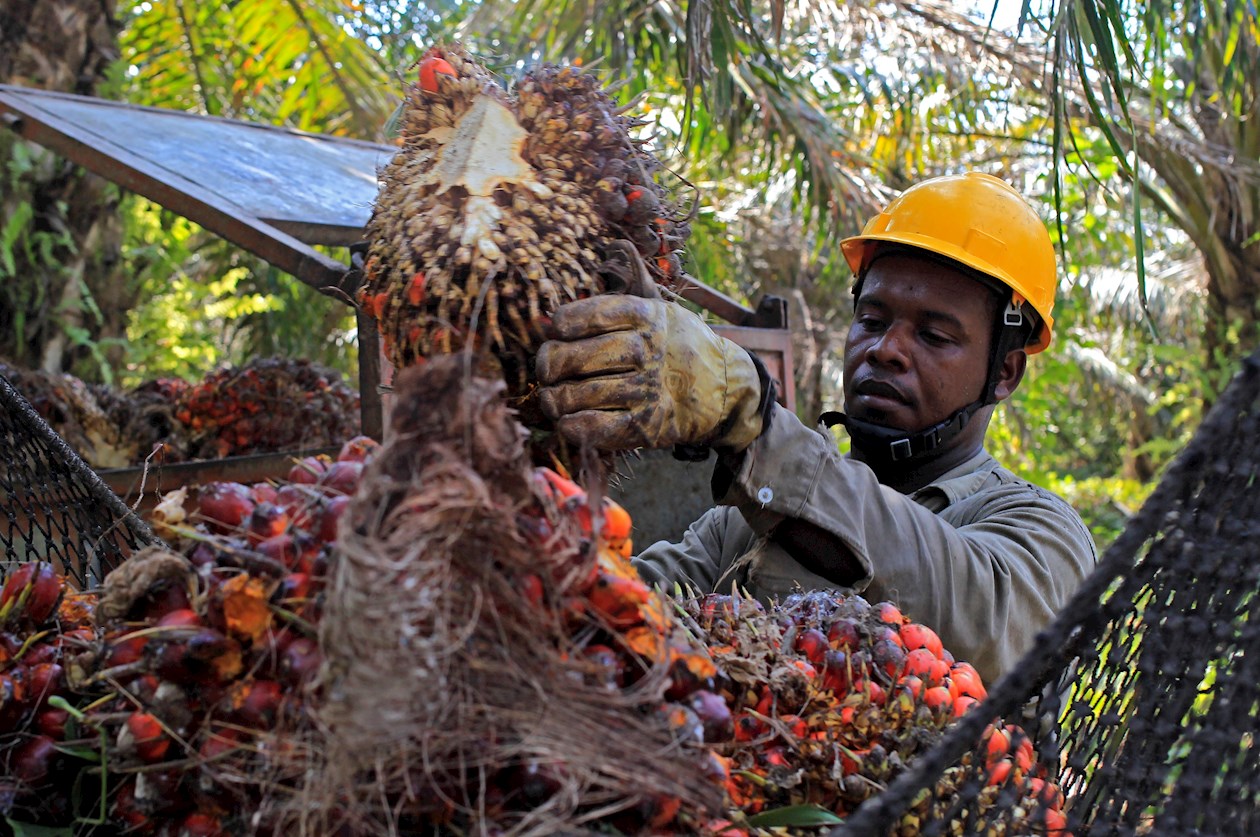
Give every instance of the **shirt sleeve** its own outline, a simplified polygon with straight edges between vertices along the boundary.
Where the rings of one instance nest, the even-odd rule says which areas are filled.
[[[708,511],[689,527],[679,543],[660,541],[646,548],[632,560],[642,579],[650,584],[664,587],[670,593],[675,584],[689,586],[701,594],[713,592],[725,581],[729,585],[727,573],[736,559],[750,548],[755,537],[737,510],[729,506],[719,506]]]
[[[892,600],[910,617],[933,628],[956,657],[970,661],[987,681],[992,681],[1019,658],[1096,563],[1096,549],[1088,531],[1070,506],[1053,494],[1016,480],[1000,481],[960,504],[968,507],[960,519],[948,520],[905,495],[881,485],[866,464],[841,456],[829,435],[805,427],[789,412],[780,408],[769,429],[739,460],[726,462],[726,473],[714,482],[723,502],[736,506],[757,534],[769,534],[786,517],[801,519],[835,535],[849,550],[866,574],[853,587],[872,600]],[[810,568],[827,578],[828,556],[813,556],[818,564]]]

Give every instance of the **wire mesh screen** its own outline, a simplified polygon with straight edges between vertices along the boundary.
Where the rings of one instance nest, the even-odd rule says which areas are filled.
[[[1148,500],[1054,624],[1039,636],[1035,648],[915,766],[833,832],[836,837],[874,834],[1249,835],[1260,833],[1260,753],[1255,740],[1260,703],[1260,621],[1251,613],[1260,580],[1260,357],[1250,358]]]
[[[19,564],[34,561],[49,562],[83,587],[92,586],[137,548],[157,540],[147,525],[137,517],[42,419],[7,379],[0,375],[0,544],[5,552],[0,563],[0,579]]]

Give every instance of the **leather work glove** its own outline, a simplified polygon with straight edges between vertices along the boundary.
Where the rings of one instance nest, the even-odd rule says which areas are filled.
[[[567,438],[606,451],[700,445],[737,453],[750,445],[762,432],[762,387],[757,366],[745,349],[715,334],[696,314],[673,302],[610,293],[566,304],[552,313],[552,339],[540,347],[535,368],[543,387],[539,404]]]

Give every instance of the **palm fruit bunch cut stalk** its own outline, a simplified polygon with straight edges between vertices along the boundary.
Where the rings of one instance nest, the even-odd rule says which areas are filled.
[[[987,695],[980,677],[972,665],[954,659],[933,630],[904,616],[891,601],[872,605],[860,596],[818,591],[792,595],[768,611],[755,600],[718,594],[687,600],[685,606],[723,675],[717,690],[732,714],[733,732],[717,749],[728,769],[727,793],[730,827],[757,833],[758,814],[795,806],[811,806],[843,818],[880,791],[920,754],[936,743],[948,725]],[[993,724],[985,731],[985,784],[977,802],[981,813],[1000,803],[1014,812],[1014,834],[1052,834],[1067,837],[1060,793],[1038,764],[1031,739],[1018,725]],[[934,833],[963,834],[961,821],[951,820],[950,806],[963,786],[969,763],[947,771],[933,797],[925,798],[892,832],[899,837],[914,837],[927,822],[945,829]]]
[[[318,727],[328,732],[307,786],[300,828],[320,834],[338,825],[351,833],[549,834],[597,832],[631,834],[698,833],[721,806],[720,766],[704,748],[705,724],[690,705],[718,674],[703,645],[679,626],[665,600],[645,585],[628,562],[630,519],[618,506],[584,491],[563,473],[531,467],[525,444],[527,433],[505,404],[503,380],[470,378],[460,357],[440,357],[399,374],[387,443],[369,466],[343,526],[319,632],[325,663]]]
[[[75,376],[67,374],[19,368],[0,362],[0,372],[27,400],[38,415],[93,467],[103,468],[124,467],[136,459],[138,447],[135,439],[123,433],[119,425],[108,415],[91,387]]]
[[[121,438],[129,440],[135,449],[127,465],[137,465],[143,462],[172,463],[185,461],[188,457],[185,426],[175,417],[178,404],[190,389],[190,383],[179,378],[157,378],[128,389],[120,389],[103,384],[90,386],[98,402],[111,424],[118,428]]]
[[[176,408],[176,418],[187,428],[189,450],[195,458],[215,458],[269,451],[330,447],[359,432],[359,396],[337,372],[306,360],[275,357],[252,360],[243,366],[220,368],[182,394]]]
[[[293,765],[303,763],[320,658],[316,633],[332,541],[364,463],[378,445],[362,436],[345,442],[336,460],[313,458],[293,465],[298,481],[253,484],[217,483],[171,493],[152,511],[152,521],[173,547],[143,549],[110,574],[99,591],[75,593],[45,565],[25,564],[10,573],[0,598],[0,744],[0,815],[22,824],[139,835],[215,835],[268,833],[275,827],[271,799],[290,796],[303,778]]]
[[[624,288],[634,277],[645,276],[668,288],[682,279],[680,255],[690,227],[657,178],[662,165],[632,133],[643,124],[613,102],[594,74],[574,67],[538,66],[503,84],[459,46],[436,46],[419,59],[402,108],[399,151],[381,174],[382,185],[365,235],[369,243],[359,304],[378,319],[387,358],[399,369],[470,346],[487,376],[504,376],[513,398],[526,393],[531,377],[531,361],[552,311],[564,302]]]

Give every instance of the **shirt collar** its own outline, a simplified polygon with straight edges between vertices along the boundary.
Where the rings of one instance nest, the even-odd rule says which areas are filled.
[[[972,457],[944,474],[932,483],[911,493],[910,498],[926,505],[934,505],[931,499],[945,499],[944,505],[951,505],[978,492],[992,471],[999,466],[996,460],[983,448]]]

